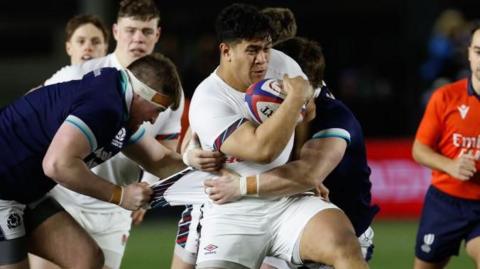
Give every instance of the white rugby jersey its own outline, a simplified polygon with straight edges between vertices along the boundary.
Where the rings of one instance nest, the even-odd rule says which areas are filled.
[[[108,161],[92,169],[94,173],[118,185],[127,185],[137,181],[141,174],[141,168],[134,162],[129,159],[123,154],[119,153]],[[79,65],[71,65],[63,67],[50,78],[46,80],[44,84],[48,85],[73,80],[81,79],[87,73],[103,67],[114,67],[118,69],[123,69],[115,54],[111,53],[106,56],[89,60]],[[181,118],[184,106],[184,96],[182,91],[181,103],[178,109],[174,111],[169,108],[160,114],[153,125],[146,121],[142,126],[147,130],[146,134],[156,137],[167,138],[177,138],[181,130]],[[86,210],[104,209],[119,210],[124,210],[119,207],[110,203],[104,202],[69,190],[59,185],[57,185],[50,193],[63,204],[77,205]]]
[[[240,92],[234,89],[227,84],[217,75],[215,70],[212,74],[203,81],[196,89],[191,102],[189,114],[190,123],[192,130],[198,134],[203,149],[210,150],[218,150],[231,133],[232,133],[244,122],[251,119],[244,103],[244,97],[245,93]],[[227,160],[226,167],[241,175],[245,176],[257,174],[271,169],[284,164],[288,161],[293,145],[293,138],[293,134],[287,145],[282,152],[275,160],[268,164],[261,164],[245,161],[237,160],[227,155]],[[274,78],[281,79],[285,73],[291,77],[300,75],[306,78],[297,63],[292,59],[283,53],[275,50],[272,50],[266,78]],[[244,201],[247,199],[243,199],[239,201]]]
[[[224,141],[242,124],[247,120],[251,120],[244,102],[244,98],[245,94],[234,89],[227,84],[214,72],[198,86],[192,99],[189,118],[192,130],[198,134],[203,149],[208,150],[219,150]],[[268,164],[260,164],[247,161],[236,160],[227,155],[226,167],[243,176],[254,175],[281,165],[287,162],[293,145],[293,134],[287,145],[280,155],[272,162]]]

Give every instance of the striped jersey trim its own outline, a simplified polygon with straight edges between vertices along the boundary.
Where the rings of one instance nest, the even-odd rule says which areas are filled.
[[[160,134],[155,137],[158,140],[174,140],[179,138],[180,134],[178,133],[173,133],[169,134]]]
[[[126,73],[126,71],[122,70],[121,70],[120,74],[121,74],[120,78],[120,82],[122,89],[122,93],[125,94],[126,90],[127,92],[128,82],[128,77]]]
[[[120,75],[119,79],[121,86],[122,91],[122,95],[126,103],[126,107],[123,115],[123,119],[126,121],[129,117],[130,105],[133,97],[132,96],[132,90],[128,91],[129,87],[128,81],[128,77],[125,70],[120,70]]]
[[[65,122],[69,123],[75,126],[84,134],[88,141],[92,152],[96,150],[98,145],[97,142],[96,138],[94,134],[87,124],[86,124],[79,118],[73,115],[69,115],[66,119]]]
[[[188,239],[188,234],[189,236],[191,222],[192,218],[191,213],[193,209],[192,205],[187,205],[185,210],[182,212],[182,216],[180,221],[179,221],[176,239],[176,243],[182,247],[183,248],[185,248],[186,243]]]
[[[344,129],[336,128],[330,128],[332,129],[328,129],[320,131],[314,134],[312,138],[316,139],[323,138],[335,137],[344,139],[345,141],[346,139],[347,144],[350,144],[351,142],[351,137],[349,132]]]
[[[237,129],[245,122],[248,120],[244,118],[241,118],[234,122],[223,132],[215,139],[214,144],[213,146],[214,150],[220,151],[220,149],[224,141]]]
[[[133,144],[139,141],[145,135],[146,131],[144,127],[142,125],[130,138],[128,142],[129,144]]]

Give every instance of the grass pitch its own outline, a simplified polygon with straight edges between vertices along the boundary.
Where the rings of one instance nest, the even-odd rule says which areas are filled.
[[[150,220],[133,229],[129,241],[124,259],[122,268],[147,269],[155,268],[158,269],[166,269],[170,268],[170,262],[173,251],[173,245],[176,232],[176,219],[166,218],[167,219]],[[414,255],[414,249],[416,230],[418,225],[417,221],[407,221],[379,220],[374,223],[375,236],[374,240],[375,244],[374,256],[369,266],[373,269],[405,269],[412,268]],[[448,265],[447,269],[462,269],[475,268],[474,264],[466,254],[463,245],[459,257],[453,257]]]

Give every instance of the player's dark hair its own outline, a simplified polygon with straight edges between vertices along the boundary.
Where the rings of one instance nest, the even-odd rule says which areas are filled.
[[[104,43],[108,44],[109,40],[109,31],[108,31],[106,26],[105,25],[98,16],[87,14],[81,14],[83,15],[78,15],[71,18],[67,23],[65,29],[65,41],[69,42],[71,38],[76,30],[83,25],[91,23],[92,24],[101,31],[104,38]]]
[[[151,0],[122,0],[120,3],[120,7],[117,15],[117,19],[122,18],[130,17],[137,20],[148,21],[153,19],[158,18],[158,24],[160,21],[160,13],[155,3]]]
[[[215,26],[218,40],[219,42],[234,43],[243,40],[262,39],[266,39],[271,37],[272,30],[268,18],[255,7],[251,5],[245,4],[235,3],[223,9],[217,17]]]
[[[320,87],[324,78],[324,71],[326,66],[324,57],[321,46],[315,41],[300,37],[295,37],[285,41],[275,46],[275,48],[283,52],[291,57],[299,64],[303,71],[307,76],[311,84],[314,88]]]
[[[266,15],[269,19],[271,26],[273,30],[272,35],[272,40],[273,44],[279,43],[294,37],[297,32],[297,26],[295,17],[293,13],[290,9],[281,7],[270,7],[262,9],[261,12]]]
[[[179,106],[181,98],[181,82],[175,64],[167,57],[159,53],[153,53],[153,54],[142,57],[134,61],[127,67],[137,78],[150,87],[159,92],[170,97],[172,101],[172,105],[170,107],[175,110]]]
[[[473,38],[473,36],[477,30],[480,30],[480,20],[475,20],[470,23],[470,39],[468,44],[471,45]]]

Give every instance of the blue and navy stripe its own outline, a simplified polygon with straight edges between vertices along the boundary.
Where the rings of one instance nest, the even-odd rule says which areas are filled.
[[[248,120],[244,118],[240,118],[242,119],[239,119],[233,123],[215,139],[214,144],[213,146],[214,150],[220,151],[221,146],[223,145],[224,141],[228,139],[229,136],[245,122]]]
[[[313,139],[328,138],[332,137],[341,138],[345,140],[346,140],[347,144],[350,144],[351,142],[351,137],[349,132],[344,129],[336,128],[330,128],[332,129],[328,129],[320,131],[316,133],[312,136]]]
[[[180,134],[178,133],[172,133],[170,134],[159,134],[154,137],[158,140],[175,140],[179,138]]]
[[[76,127],[84,134],[88,141],[92,152],[96,150],[98,146],[96,138],[94,134],[87,124],[86,124],[79,118],[73,115],[69,115],[66,119],[65,122],[69,123],[75,126]]]

